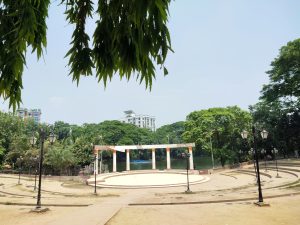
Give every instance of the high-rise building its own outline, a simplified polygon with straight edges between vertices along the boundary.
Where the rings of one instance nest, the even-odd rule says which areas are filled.
[[[151,131],[155,131],[156,130],[155,121],[155,117],[147,115],[136,115],[133,110],[128,110],[123,112],[126,114],[124,118],[120,120],[121,122],[133,124],[141,128],[147,128],[151,130]]]
[[[17,111],[17,116],[18,116],[24,120],[29,119],[27,118],[32,118],[36,123],[40,123],[41,117],[41,110],[39,109],[33,109],[19,108]]]

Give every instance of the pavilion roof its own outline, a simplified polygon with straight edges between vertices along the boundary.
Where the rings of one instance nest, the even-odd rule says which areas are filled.
[[[180,148],[195,147],[195,143],[184,143],[182,144],[164,144],[146,145],[126,145],[120,146],[102,145],[95,145],[94,147],[94,151],[110,150],[114,150],[122,152],[125,152],[125,150],[140,150],[153,149],[157,149],[176,148]]]

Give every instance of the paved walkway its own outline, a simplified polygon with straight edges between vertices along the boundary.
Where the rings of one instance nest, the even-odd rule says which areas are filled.
[[[43,180],[42,204],[90,204],[86,207],[51,207],[49,212],[41,214],[28,213],[32,207],[24,206],[8,206],[0,205],[0,211],[1,225],[59,225],[64,224],[69,225],[97,225],[106,224],[109,219],[109,224],[131,225],[136,224],[157,224],[161,222],[167,222],[160,224],[167,225],[170,221],[174,224],[202,224],[198,209],[203,215],[210,218],[206,224],[223,224],[211,222],[218,210],[224,210],[220,215],[231,214],[230,210],[240,211],[243,216],[248,209],[253,211],[253,216],[260,212],[256,209],[252,209],[252,203],[257,197],[257,188],[253,168],[246,167],[242,170],[224,170],[211,175],[209,181],[201,184],[191,185],[192,194],[185,194],[186,186],[161,188],[135,189],[120,189],[104,188],[98,189],[99,196],[92,195],[93,187],[70,181],[66,182],[52,179]],[[285,201],[290,193],[300,192],[300,160],[297,164],[283,163],[280,168],[281,178],[276,178],[276,171],[272,170],[262,173],[263,192],[264,196],[287,194],[285,197],[270,199],[272,209],[277,200],[289,206],[289,201]],[[22,185],[16,185],[16,177],[3,175],[0,178],[4,185],[0,186],[0,202],[35,203],[36,192],[32,192],[33,179],[22,179]],[[243,202],[227,202],[215,204],[196,204],[206,202],[221,202],[227,199],[234,200],[242,199]],[[297,225],[294,220],[290,223],[279,223],[277,224]],[[294,202],[290,207],[296,210],[298,203]],[[230,220],[231,224],[248,224],[243,222],[235,223]],[[300,196],[295,194],[294,198],[300,200]],[[144,206],[152,202],[155,206]],[[142,206],[129,206],[140,203]],[[291,213],[286,217],[298,215]],[[185,222],[188,214],[190,219]],[[280,212],[276,209],[274,215]],[[231,203],[234,207],[228,207]],[[276,207],[281,205],[277,203]]]
[[[98,175],[96,179],[97,185],[98,187],[113,188],[156,188],[160,187],[163,188],[185,186],[187,185],[187,177],[186,172],[178,171],[151,171],[147,172],[136,172],[114,173],[109,175],[105,174]],[[209,177],[196,174],[189,174],[189,182],[191,185],[200,184],[209,181]],[[95,179],[91,177],[88,181],[89,184],[93,186]]]

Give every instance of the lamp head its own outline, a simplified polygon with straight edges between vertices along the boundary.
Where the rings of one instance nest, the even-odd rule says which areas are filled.
[[[32,146],[36,144],[37,138],[33,135],[30,139],[30,143]]]
[[[248,131],[244,130],[241,132],[241,135],[243,139],[247,139],[248,135]]]
[[[268,132],[264,129],[265,130],[261,131],[261,135],[262,139],[267,139],[268,135]]]
[[[50,143],[53,144],[55,142],[56,138],[53,132],[51,132],[49,136]]]

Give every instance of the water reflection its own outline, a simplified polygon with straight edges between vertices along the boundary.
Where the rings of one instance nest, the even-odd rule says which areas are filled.
[[[152,163],[151,159],[149,160],[132,160],[130,164],[130,170],[148,170],[152,169]],[[194,163],[195,169],[199,170],[204,169],[208,169],[212,168],[212,162],[210,157],[194,157]],[[184,159],[171,159],[171,168],[174,169],[186,169],[186,160]],[[162,170],[166,169],[167,165],[167,164],[166,160],[160,160],[156,159],[156,167],[157,169]],[[125,171],[126,169],[126,162],[122,161],[118,161],[117,164],[117,170],[118,172]],[[107,164],[108,164],[108,168],[111,173],[112,169],[112,160],[108,162],[103,162]],[[218,162],[215,166],[219,166]]]

